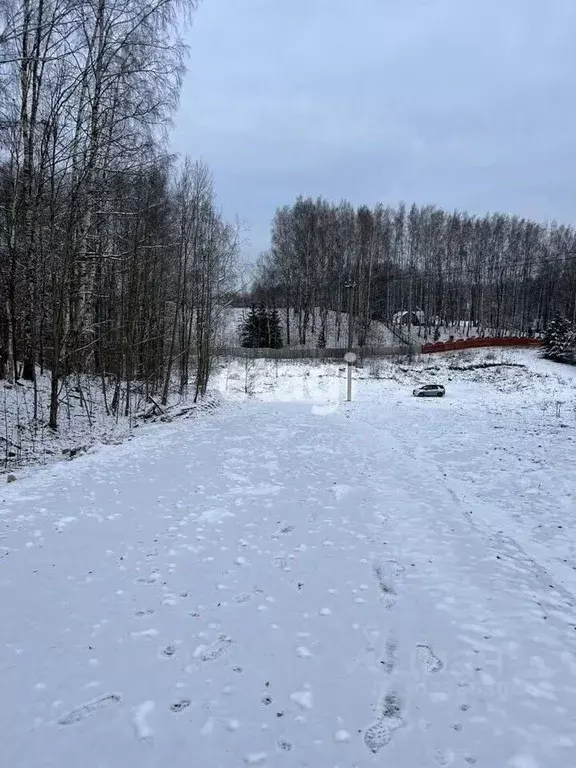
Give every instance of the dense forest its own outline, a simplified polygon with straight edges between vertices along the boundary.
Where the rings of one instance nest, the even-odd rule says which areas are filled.
[[[167,130],[178,101],[185,51],[178,33],[195,8],[195,0],[80,0],[1,0],[0,5],[0,376],[14,380],[21,378],[34,382],[45,369],[51,376],[50,426],[58,424],[58,395],[63,379],[75,371],[100,376],[103,388],[111,389],[110,410],[118,408],[120,390],[126,394],[135,383],[164,400],[175,377],[183,391],[190,383],[196,396],[205,392],[210,368],[211,346],[223,294],[233,282],[239,232],[219,214],[209,170],[200,164],[179,161],[167,154]],[[122,397],[128,409],[131,397]]]
[[[348,289],[352,294],[358,344],[363,345],[372,319],[378,319],[393,325],[399,322],[417,326],[412,332],[429,339],[440,328],[464,323],[471,334],[498,333],[531,334],[543,331],[556,312],[574,321],[576,317],[576,228],[556,224],[544,225],[514,216],[495,214],[478,217],[459,212],[449,213],[432,206],[354,207],[346,201],[336,205],[321,199],[300,198],[291,206],[279,207],[272,222],[271,247],[259,262],[254,298],[286,310],[287,334],[298,335],[299,343],[305,343],[314,308],[320,309],[320,323],[326,325],[329,311],[334,309],[339,316],[348,309]]]

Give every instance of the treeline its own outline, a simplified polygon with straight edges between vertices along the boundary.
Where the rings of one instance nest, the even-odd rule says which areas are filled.
[[[365,207],[355,208],[349,203],[332,204],[322,199],[298,198],[294,205],[277,209],[272,225],[271,246],[259,263],[255,298],[285,309],[288,339],[297,334],[299,343],[304,344],[316,306],[320,311],[320,321],[325,334],[329,310],[337,311],[337,324],[348,307],[346,284],[353,284],[353,310],[356,317],[356,341],[364,345],[372,319],[393,323],[402,314],[419,325],[418,333],[426,338],[437,333],[436,328],[464,322],[471,333],[534,333],[544,329],[555,312],[576,319],[576,228],[556,224],[544,225],[514,216],[495,214],[477,217],[461,212],[449,213],[432,206]]]
[[[84,372],[101,376],[104,390],[112,383],[110,410],[117,410],[121,391],[128,410],[130,389],[135,383],[166,401],[171,378],[176,372],[183,391],[192,376],[196,397],[205,391],[209,375],[211,346],[222,296],[229,286],[238,240],[235,228],[223,221],[217,208],[209,170],[188,160],[182,166],[166,153],[166,130],[178,99],[185,51],[177,32],[196,1],[156,0],[5,0],[0,7],[0,376],[36,381],[38,370],[48,369],[51,375],[50,426],[57,427],[59,390],[63,377]]]

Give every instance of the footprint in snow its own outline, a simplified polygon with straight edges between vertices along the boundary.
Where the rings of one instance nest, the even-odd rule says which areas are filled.
[[[389,743],[392,737],[392,731],[383,723],[377,722],[365,730],[364,739],[366,745],[371,752],[375,754],[384,746]]]
[[[287,741],[282,740],[278,742],[278,746],[281,751],[291,751],[293,747],[291,743]]]
[[[418,644],[417,649],[418,657],[428,673],[432,673],[433,674],[438,672],[443,669],[444,664],[427,644]]]
[[[395,731],[402,727],[403,722],[399,717],[387,720],[382,720],[372,725],[365,730],[364,739],[366,745],[371,752],[375,754],[383,747],[387,745],[391,740]]]
[[[281,535],[279,534],[285,535],[293,531],[294,529],[294,525],[285,525],[277,531],[276,535]]]
[[[380,660],[381,665],[382,665],[387,673],[390,674],[393,672],[396,665],[396,660],[397,642],[393,638],[389,638],[386,643],[386,653],[384,658]]]
[[[113,704],[118,704],[121,700],[121,695],[114,693],[110,693],[92,700],[75,708],[59,718],[57,723],[64,725],[76,724],[92,714]]]
[[[397,730],[404,726],[404,721],[402,717],[402,704],[398,696],[394,691],[386,695],[380,706],[381,715],[378,721],[367,728],[364,734],[364,740],[366,745],[371,752],[375,754],[384,746],[388,744]]]
[[[182,699],[172,704],[170,708],[172,712],[180,712],[189,707],[191,702],[186,699]]]
[[[210,645],[201,645],[197,647],[194,653],[194,658],[204,662],[216,660],[226,653],[232,643],[232,639],[224,635],[220,635],[216,641]]]
[[[240,593],[232,598],[232,601],[237,604],[243,604],[250,601],[254,596],[258,595],[263,594],[263,590],[259,588],[255,587],[251,592],[246,592]]]
[[[242,593],[233,597],[233,602],[237,604],[242,604],[250,601],[250,600],[252,596],[250,593]]]
[[[383,718],[400,718],[402,707],[401,700],[395,692],[389,692],[384,698],[380,705]]]
[[[393,575],[399,575],[397,564],[392,562],[386,564],[377,561],[373,565],[373,573],[379,589],[381,593],[381,598],[388,609],[394,607],[396,600],[396,589],[393,580]]]

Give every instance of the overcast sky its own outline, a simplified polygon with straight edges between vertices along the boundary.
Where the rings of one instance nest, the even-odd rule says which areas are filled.
[[[213,171],[218,198],[227,217],[237,215],[251,227],[245,256],[250,261],[269,244],[269,223],[277,206],[292,202],[298,194],[350,200],[356,204],[415,202],[482,213],[496,209],[544,220],[576,221],[576,0],[277,0],[203,0],[186,39],[191,51],[173,138],[173,150],[204,159]]]

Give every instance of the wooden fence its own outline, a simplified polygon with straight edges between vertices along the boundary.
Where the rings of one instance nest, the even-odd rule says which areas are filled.
[[[486,347],[533,347],[541,345],[541,340],[529,337],[491,337],[485,338],[474,337],[470,338],[446,342],[442,342],[426,344],[421,347],[421,353],[425,354],[430,353],[453,351]]]
[[[358,347],[353,349],[359,361],[369,358],[387,357],[412,355],[464,350],[485,347],[535,347],[541,345],[541,339],[513,336],[515,337],[495,337],[479,338],[475,337],[452,341],[426,344],[422,346],[415,344],[409,345]],[[343,360],[348,348],[312,348],[284,347],[280,349],[231,347],[218,347],[215,352],[216,356],[249,359],[293,360]]]
[[[222,357],[237,357],[251,359],[298,360],[315,359],[320,360],[343,360],[348,348],[309,348],[287,347],[279,349],[231,347],[221,347],[216,350],[216,355]],[[359,359],[392,356],[406,356],[411,349],[407,346],[399,346],[382,346],[354,348],[353,350]],[[418,354],[420,350],[419,345],[412,345],[411,354]]]

